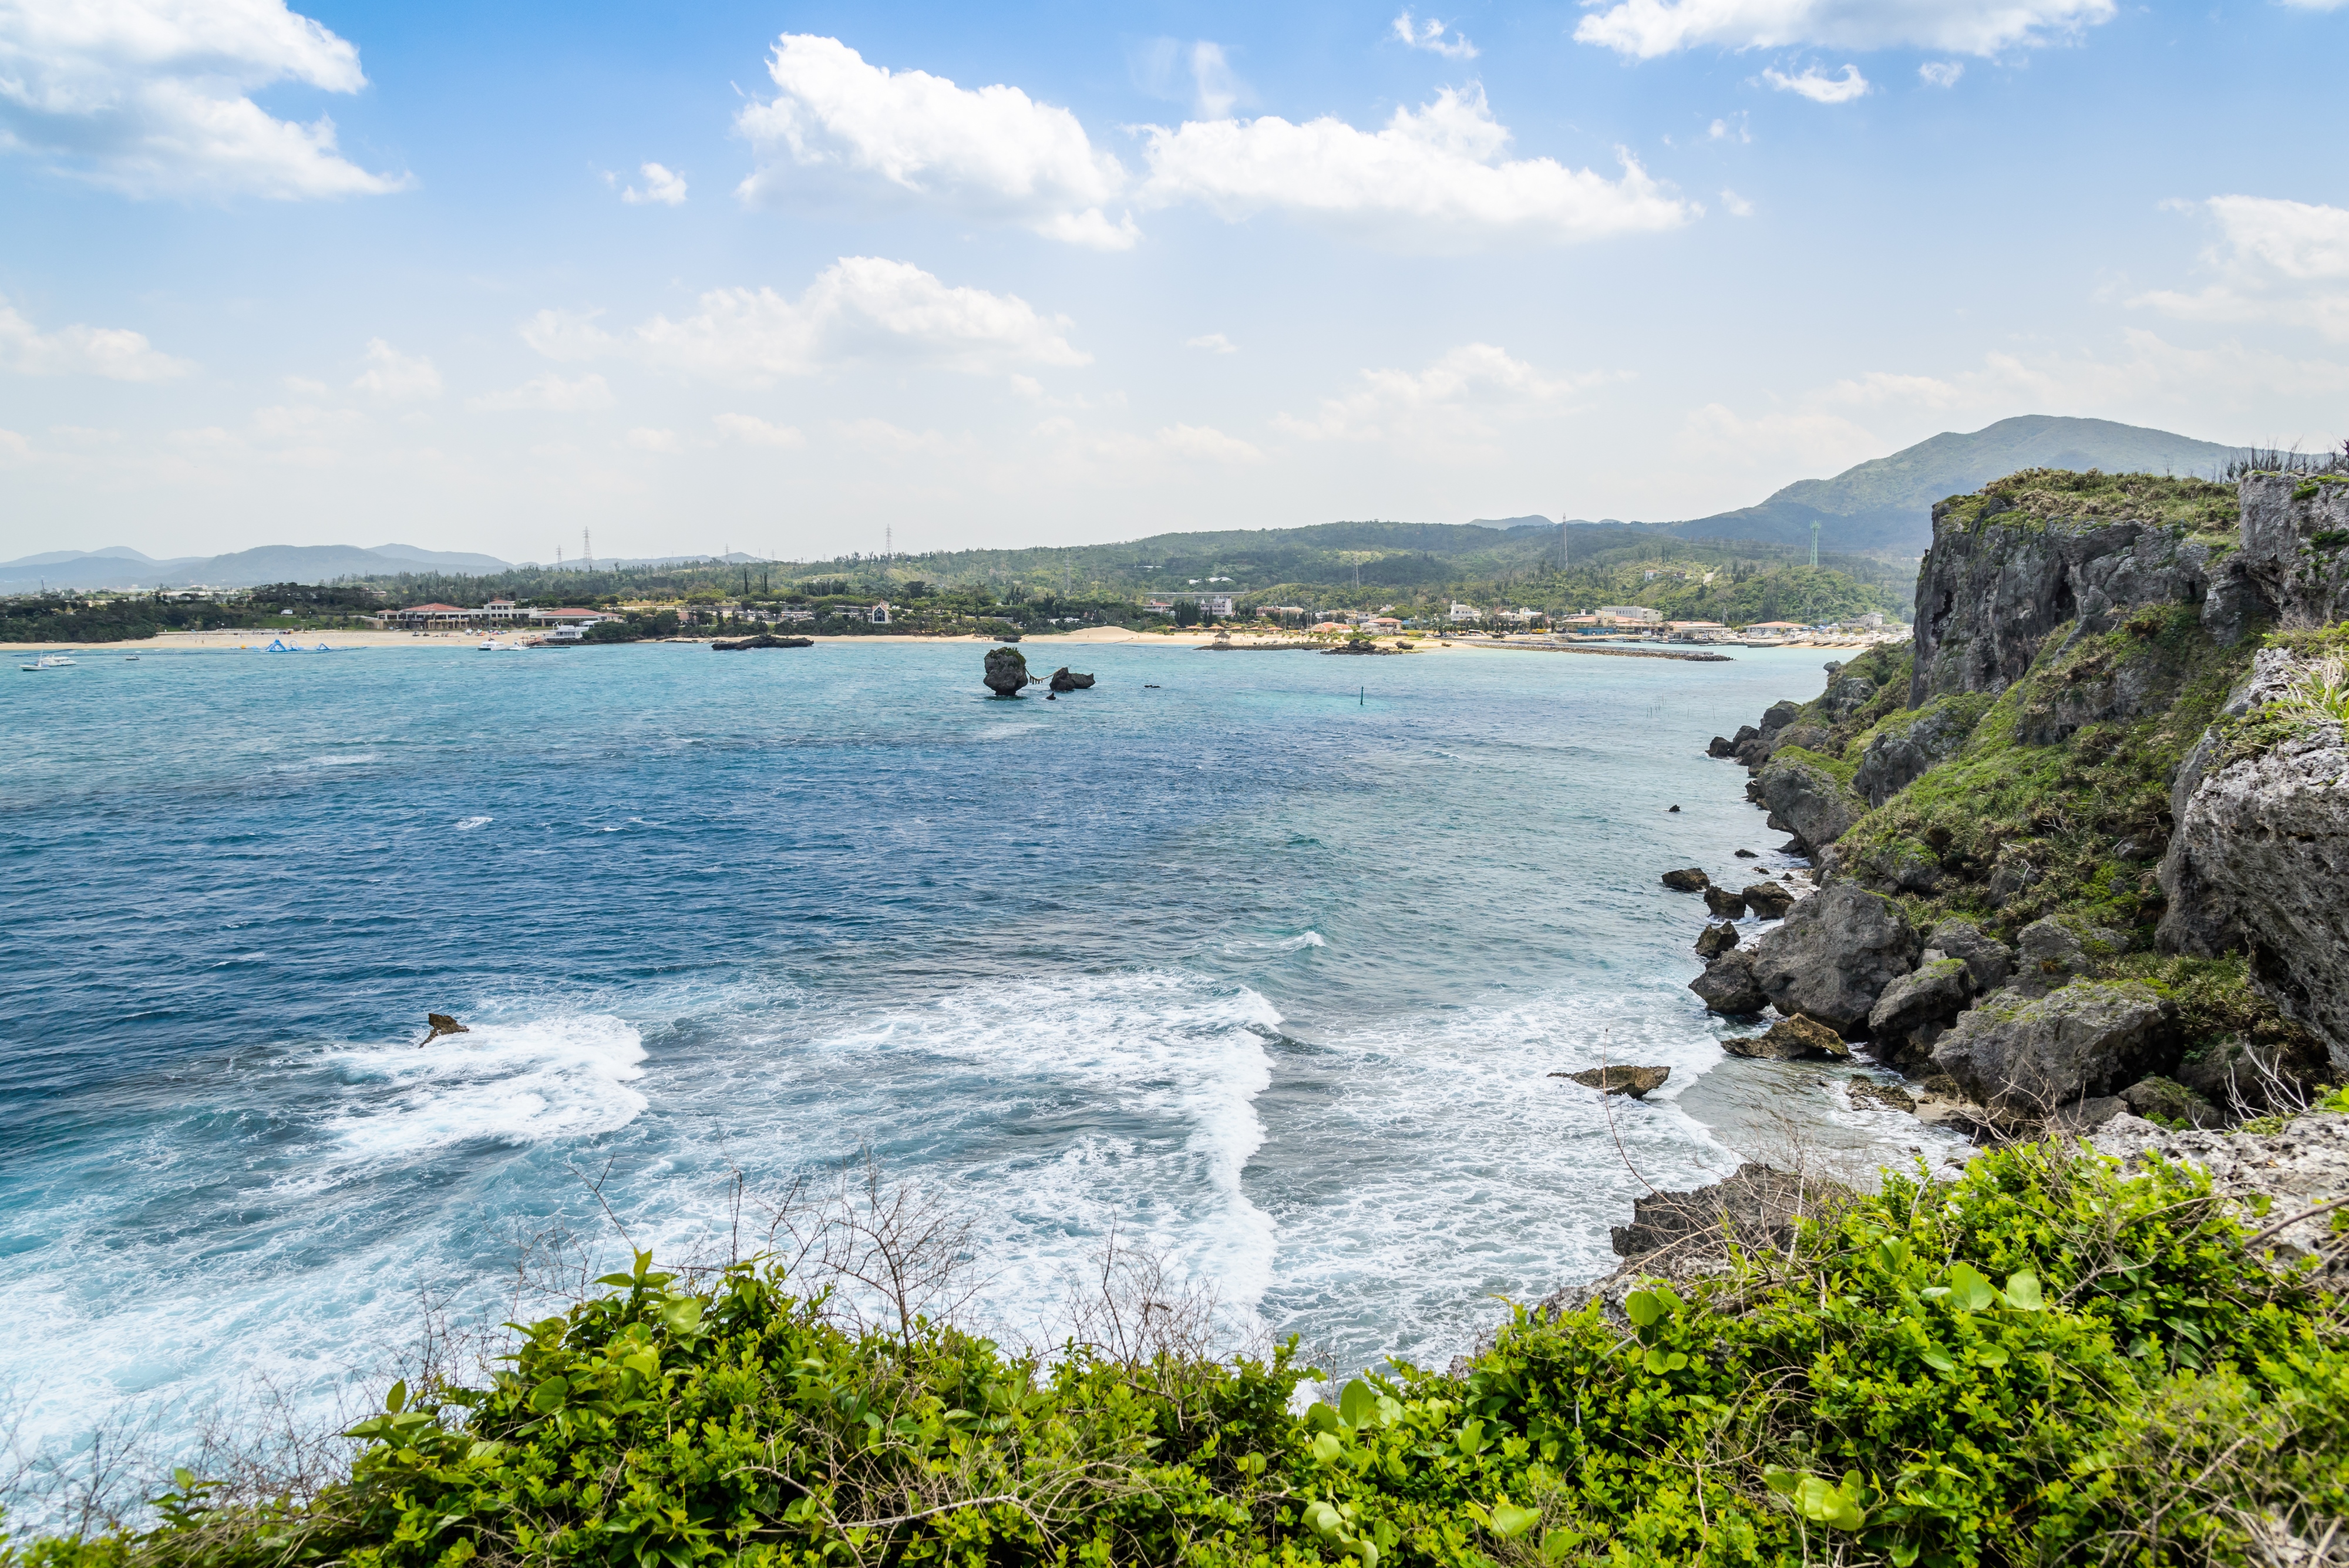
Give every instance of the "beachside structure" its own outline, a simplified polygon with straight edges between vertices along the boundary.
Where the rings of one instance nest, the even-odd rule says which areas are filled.
[[[1807,629],[1804,623],[1782,620],[1774,620],[1756,623],[1749,623],[1742,628],[1745,633],[1781,637]]]
[[[1603,621],[1609,620],[1643,624],[1653,624],[1661,621],[1661,612],[1651,607],[1640,606],[1602,606],[1598,607],[1596,614]]]
[[[1482,618],[1482,612],[1474,606],[1453,600],[1449,607],[1446,618],[1452,623],[1470,623]]]
[[[471,625],[477,612],[469,608],[432,601],[389,611],[379,617],[367,618],[382,628],[414,630],[463,628]]]

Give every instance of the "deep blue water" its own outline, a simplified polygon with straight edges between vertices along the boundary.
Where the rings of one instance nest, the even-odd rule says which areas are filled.
[[[1705,739],[1824,683],[1819,653],[1750,650],[1722,665],[1477,650],[1372,660],[1104,646],[1060,652],[1101,684],[1059,701],[988,700],[973,645],[840,644],[723,658],[687,645],[483,655],[459,645],[314,656],[104,654],[1,688],[0,880],[0,1233],[19,1324],[0,1362],[42,1438],[63,1442],[124,1399],[156,1411],[160,1443],[260,1377],[322,1405],[414,1346],[420,1291],[495,1323],[520,1236],[559,1221],[617,1256],[585,1173],[636,1238],[672,1256],[706,1254],[730,1225],[730,1171],[764,1189],[869,1150],[890,1176],[920,1178],[974,1221],[989,1322],[1033,1331],[1111,1227],[1169,1253],[1236,1311],[1352,1366],[1392,1354],[1440,1362],[1516,1298],[1602,1272],[1640,1172],[1662,1188],[1720,1173],[1738,1156],[1677,1101],[1702,1075],[1715,1102],[1795,1096],[1796,1080],[1723,1059],[1687,981],[1701,910],[1656,873],[1775,845]],[[1662,1096],[1618,1110],[1620,1155],[1593,1096],[1545,1076],[1602,1054],[1674,1067]],[[454,1012],[474,1033],[418,1051],[426,1010]],[[1787,1114],[1836,1116],[1823,1091]]]

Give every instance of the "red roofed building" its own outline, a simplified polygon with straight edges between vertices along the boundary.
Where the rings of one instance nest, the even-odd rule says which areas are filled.
[[[481,612],[463,607],[439,603],[428,603],[389,611],[378,618],[382,625],[409,629],[458,628],[469,625]]]

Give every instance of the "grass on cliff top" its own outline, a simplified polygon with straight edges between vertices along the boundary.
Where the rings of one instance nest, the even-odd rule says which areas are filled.
[[[1973,494],[1951,498],[1950,522],[1972,532],[1993,522],[2005,527],[2137,521],[2156,524],[2183,535],[2209,535],[2212,544],[2233,545],[2240,525],[2236,486],[2196,478],[2146,474],[2108,474],[2094,470],[2079,472],[2039,468],[2024,470],[1992,482]]]
[[[694,1283],[638,1262],[605,1293],[522,1330],[507,1369],[479,1386],[393,1387],[347,1471],[308,1497],[235,1497],[182,1473],[150,1526],[0,1546],[5,1568],[461,1568],[465,1563],[648,1568],[1112,1563],[1559,1568],[1561,1564],[1925,1564],[2248,1563],[2323,1536],[2349,1513],[2349,1343],[2337,1301],[2261,1255],[2203,1176],[2163,1164],[2126,1180],[2109,1163],[2052,1144],[1989,1153],[1955,1183],[1892,1175],[1877,1195],[1818,1194],[1790,1246],[1744,1256],[1724,1277],[1549,1319],[1522,1310],[1458,1376],[1397,1366],[1290,1415],[1305,1371],[1288,1350],[1228,1359],[1150,1325],[1183,1309],[1134,1298],[1044,1360],[916,1316],[852,1326],[833,1297],[748,1262]]]
[[[2170,828],[2168,789],[2176,768],[2215,717],[2249,659],[2250,649],[2220,649],[2203,631],[2192,606],[2141,610],[2121,628],[2063,647],[2071,627],[2054,631],[2029,672],[1989,706],[1958,755],[1933,768],[1857,824],[1837,846],[1852,862],[1932,860],[1942,869],[1941,886],[1918,900],[1922,918],[1958,913],[2009,933],[2046,914],[2065,913],[2085,923],[2132,931],[2147,946],[2160,906],[2153,871]],[[2169,692],[2170,700],[2153,711],[2086,722],[2046,744],[2033,742],[2109,708],[2129,690]]]

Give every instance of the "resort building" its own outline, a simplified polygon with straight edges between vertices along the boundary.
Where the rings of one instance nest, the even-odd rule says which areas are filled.
[[[1453,623],[1464,623],[1473,622],[1482,618],[1482,612],[1473,606],[1454,601],[1450,604],[1446,618]]]
[[[372,618],[379,626],[410,630],[462,628],[471,626],[478,612],[468,608],[436,602],[418,605],[387,612],[379,617]]]
[[[1599,619],[1646,624],[1659,622],[1661,618],[1661,612],[1648,607],[1635,606],[1602,606],[1597,607],[1596,614]]]

